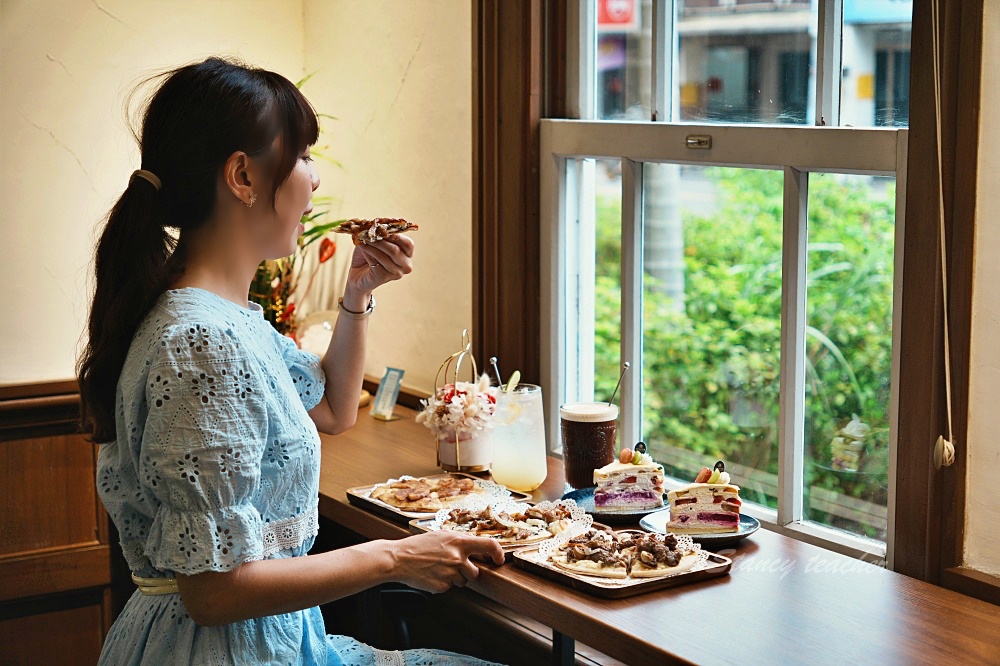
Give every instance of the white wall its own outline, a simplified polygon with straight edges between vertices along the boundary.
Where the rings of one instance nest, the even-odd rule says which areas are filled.
[[[233,55],[297,79],[303,72],[302,2],[295,0],[103,0],[0,0],[0,235],[0,264],[4,268],[0,320],[0,384],[66,379],[73,376],[75,360],[89,305],[92,249],[105,213],[125,188],[131,171],[138,167],[138,150],[125,126],[123,99],[132,86],[149,73],[217,54]]]
[[[405,368],[404,385],[430,391],[440,362],[460,346],[462,328],[471,328],[472,49],[471,4],[464,0],[406,2],[387,0],[305,0],[305,71],[316,73],[303,89],[318,110],[338,118],[324,121],[325,141],[343,169],[319,162],[322,181],[319,193],[338,198],[332,209],[333,217],[403,217],[421,226],[412,236],[417,245],[414,274],[377,290],[378,309],[370,321],[367,372],[380,376],[385,366]],[[341,243],[334,260],[340,265],[349,260],[351,245]],[[337,294],[327,290],[326,307],[335,306]]]
[[[307,0],[0,0],[0,265],[4,266],[0,328],[0,384],[71,378],[89,304],[91,252],[105,214],[138,166],[138,152],[126,128],[122,105],[127,91],[146,74],[216,54],[234,55],[294,78],[316,71],[304,90],[319,111],[339,118],[324,121],[330,151],[344,169],[320,163],[321,193],[337,197],[335,217],[402,216],[420,224],[416,272],[405,280],[378,290],[378,311],[371,321],[367,371],[378,375],[387,364],[406,369],[406,385],[430,391],[439,362],[458,347],[462,328],[471,326],[471,4],[463,0],[387,1]],[[332,271],[326,271],[310,298],[314,309],[335,308],[349,246],[341,243]]]
[[[982,94],[979,157],[979,173],[974,266],[968,455],[967,482],[965,565],[1000,577],[1000,507],[996,500],[996,487],[1000,474],[1000,383],[1000,262],[995,260],[1000,246],[1000,202],[995,195],[1000,180],[1000,128],[993,120],[992,110],[1000,109],[1000,89],[995,84],[995,64],[1000,58],[1000,3],[986,2],[984,8],[984,37]]]

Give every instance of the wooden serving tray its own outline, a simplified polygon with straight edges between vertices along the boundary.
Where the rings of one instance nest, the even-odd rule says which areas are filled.
[[[349,503],[396,522],[406,523],[413,519],[432,519],[436,512],[419,512],[405,511],[370,497],[370,493],[374,487],[386,482],[379,483],[349,488],[346,492]],[[490,480],[456,472],[422,476],[417,478],[437,479],[444,478],[467,478],[487,483],[495,483]],[[532,499],[530,495],[517,491],[510,490],[512,500],[520,502]]]
[[[731,570],[732,560],[724,556],[708,552],[708,560],[700,564],[696,568],[683,573],[656,578],[645,578],[617,580],[572,573],[558,568],[547,561],[541,561],[537,546],[519,549],[512,554],[513,560],[518,567],[584,592],[607,599],[619,599],[696,582],[725,575]]]

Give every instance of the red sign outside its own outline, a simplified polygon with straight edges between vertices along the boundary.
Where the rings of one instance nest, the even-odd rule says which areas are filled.
[[[632,32],[640,30],[639,9],[637,0],[597,0],[597,23],[599,32]]]

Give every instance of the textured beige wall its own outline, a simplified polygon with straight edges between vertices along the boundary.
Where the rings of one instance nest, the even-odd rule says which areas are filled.
[[[991,111],[1000,109],[1000,89],[996,84],[995,62],[1000,61],[1000,2],[986,2],[985,7],[982,96],[979,156],[979,174],[974,267],[968,458],[965,565],[1000,577],[1000,507],[996,500],[996,487],[1000,474],[1000,368],[1000,263],[996,260],[1000,245],[1000,202],[995,195],[1000,181],[1000,130]]]
[[[343,169],[320,163],[322,182],[320,193],[336,197],[332,212],[337,217],[401,216],[419,224],[415,272],[403,280],[377,290],[378,310],[371,319],[367,372],[380,375],[386,365],[405,369],[404,385],[430,391],[440,361],[460,346],[462,328],[471,327],[471,47],[471,4],[465,0],[405,2],[397,0],[305,0],[305,70],[315,74],[304,90],[318,110],[336,116],[338,120],[325,120],[325,141]],[[350,256],[350,246],[340,243],[335,273]],[[337,292],[327,287],[321,307],[335,307]],[[339,280],[327,279],[326,285],[340,285]]]
[[[123,107],[124,96],[145,74],[217,54],[233,55],[297,79],[303,72],[302,2],[295,0],[0,0],[0,264],[3,268],[0,308],[0,383],[64,379],[73,376],[75,359],[89,304],[91,253],[103,217],[123,189],[132,170],[138,167],[138,151],[126,128]]]

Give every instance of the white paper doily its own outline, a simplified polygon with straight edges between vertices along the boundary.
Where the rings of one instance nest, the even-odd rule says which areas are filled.
[[[448,520],[452,510],[459,509],[474,511],[481,511],[491,506],[495,514],[505,512],[509,515],[528,512],[532,507],[522,502],[516,502],[511,499],[508,494],[506,498],[496,499],[485,496],[471,496],[459,505],[439,510],[427,527],[432,531],[441,530],[444,522]],[[560,506],[566,507],[570,511],[569,523],[563,531],[558,534],[558,539],[567,539],[582,533],[591,527],[594,518],[587,513],[571,499],[566,500],[546,501],[537,504],[533,507],[543,511]]]

